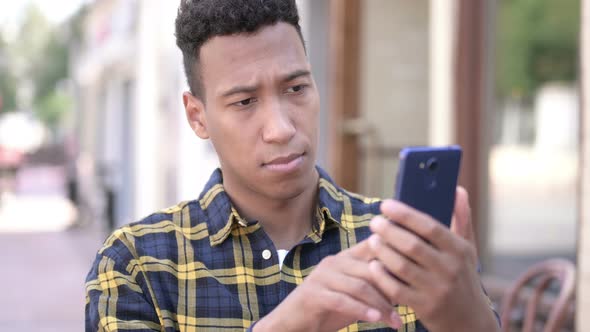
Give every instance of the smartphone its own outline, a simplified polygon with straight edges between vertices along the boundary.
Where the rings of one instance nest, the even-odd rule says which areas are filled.
[[[431,216],[435,219],[450,228],[455,201],[456,188],[459,174],[462,151],[457,145],[444,147],[405,147],[400,153],[400,164],[396,181],[395,198],[404,203]]]

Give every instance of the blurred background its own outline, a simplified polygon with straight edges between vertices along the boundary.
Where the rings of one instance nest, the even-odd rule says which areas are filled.
[[[344,188],[371,196],[392,197],[399,151],[403,146],[461,144],[465,150],[460,183],[469,189],[485,284],[495,302],[531,264],[556,256],[574,262],[582,255],[583,234],[584,200],[590,204],[590,195],[581,184],[582,164],[581,147],[580,60],[581,0],[415,0],[299,0],[301,22],[321,99],[319,162]],[[180,50],[175,47],[174,24],[178,2],[155,0],[32,0],[0,2],[0,255],[1,261],[0,330],[39,331],[79,331],[84,327],[84,278],[103,239],[114,229],[176,202],[196,198],[218,162],[211,144],[195,137],[185,119],[180,93],[186,90]],[[579,315],[585,304],[580,301],[568,316],[567,330],[574,330],[574,311]],[[590,279],[582,272],[578,282]]]

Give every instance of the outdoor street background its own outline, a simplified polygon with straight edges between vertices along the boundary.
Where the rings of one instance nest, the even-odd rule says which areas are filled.
[[[410,145],[455,145],[460,133],[478,137],[478,150],[469,156],[479,191],[483,245],[484,277],[505,289],[530,265],[548,258],[563,258],[576,262],[580,224],[580,109],[579,54],[580,0],[364,0],[356,1],[298,0],[302,30],[321,101],[319,120],[318,164],[334,175],[346,167],[357,168],[354,178],[355,191],[371,197],[392,197],[400,148]],[[145,0],[0,0],[0,331],[82,331],[84,326],[85,280],[97,250],[112,230],[177,202],[196,198],[218,161],[211,143],[197,138],[187,124],[181,97],[186,88],[181,54],[175,44],[174,25],[179,1]],[[481,93],[480,123],[459,128],[458,121],[475,109],[460,113],[460,92],[470,97]],[[480,78],[475,70],[464,77],[457,76],[461,47],[482,53]],[[358,42],[346,52],[334,52],[332,41],[350,42],[348,27],[355,26]],[[352,142],[353,157],[343,153],[342,163],[329,164],[334,152]],[[354,91],[345,90],[335,74],[344,71],[353,78]],[[480,32],[483,37],[458,43],[461,31]],[[481,7],[477,19],[459,13],[475,9],[475,4]],[[469,93],[457,88],[464,80],[474,84]],[[339,14],[353,17],[347,22]]]

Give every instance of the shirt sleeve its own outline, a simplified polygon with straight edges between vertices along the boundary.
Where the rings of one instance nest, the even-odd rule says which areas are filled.
[[[137,281],[123,268],[121,263],[112,258],[103,255],[99,252],[86,280],[86,294],[85,321],[86,331],[164,331],[154,306],[145,295]]]

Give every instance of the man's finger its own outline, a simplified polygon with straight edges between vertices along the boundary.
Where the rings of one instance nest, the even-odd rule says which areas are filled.
[[[374,234],[368,239],[375,254],[378,258],[382,259],[382,255],[381,250],[376,248],[373,238],[375,235],[379,235],[379,237],[384,244],[398,252],[425,269],[432,270],[430,269],[438,270],[443,269],[442,262],[440,255],[433,246],[426,242],[414,233],[380,216],[376,216],[371,220],[370,227]]]
[[[363,261],[368,262],[376,257],[374,252],[369,245],[367,240],[365,240],[345,250],[339,254],[347,256]]]
[[[378,259],[386,268],[386,269],[396,277],[402,280],[407,284],[414,288],[427,288],[432,282],[430,275],[420,265],[416,264],[408,254],[400,253],[395,249],[391,247],[383,241],[379,235],[374,234],[368,239],[373,248],[377,253]]]
[[[330,275],[326,278],[331,281],[327,284],[327,288],[334,292],[345,294],[380,312],[380,320],[386,323],[393,328],[397,328],[401,325],[399,317],[394,311],[393,304],[380,291],[369,269],[369,262],[375,258],[374,254],[367,240],[365,240],[333,257],[330,261]]]
[[[412,295],[414,294],[411,288],[406,285],[401,281],[392,276],[381,262],[374,260],[369,265],[369,269],[374,276],[375,279],[379,288],[392,303],[401,303],[411,305],[415,299]]]
[[[402,323],[401,319],[397,313],[397,312],[392,311],[386,316],[381,312],[375,308],[373,308],[358,300],[345,294],[331,291],[326,291],[321,299],[327,303],[333,311],[337,312],[347,317],[355,317],[359,320],[363,320],[369,322],[373,322],[382,321],[387,323],[392,328],[397,329],[401,327]]]
[[[376,285],[369,281],[344,274],[337,274],[332,277],[332,281],[329,288],[339,293],[343,293],[348,295],[372,308],[374,308],[380,311],[383,319],[388,317],[391,313],[393,309],[393,306],[385,296],[381,294]],[[366,263],[363,267],[371,278],[368,263]]]
[[[375,322],[380,320],[383,318],[381,312],[375,308],[373,308],[362,302],[346,294],[333,291],[327,291],[322,294],[323,300],[331,309],[331,310],[339,313],[346,317],[354,317],[358,320],[364,320],[370,322]]]
[[[469,203],[468,194],[464,187],[457,187],[453,219],[451,225],[451,231],[456,234],[464,238],[470,242],[475,246],[476,244],[471,216],[471,211]]]
[[[433,246],[440,249],[445,249],[452,248],[453,244],[452,234],[449,232],[448,228],[432,218],[432,217],[401,202],[394,200],[384,200],[381,206],[382,213],[389,219],[418,235],[429,242]]]

